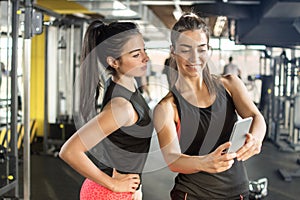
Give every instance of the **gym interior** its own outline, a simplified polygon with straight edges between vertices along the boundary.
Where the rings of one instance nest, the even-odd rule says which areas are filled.
[[[300,25],[300,0],[207,0],[203,1],[173,0],[155,0],[151,1],[123,0],[0,0],[0,59],[1,63],[0,100],[0,199],[64,200],[79,199],[79,191],[84,178],[59,158],[58,154],[63,143],[77,130],[74,116],[78,102],[76,97],[77,77],[80,66],[80,55],[83,35],[89,23],[96,19],[100,19],[108,23],[114,21],[132,21],[138,24],[144,39],[149,58],[147,75],[143,83],[149,90],[143,93],[151,109],[168,93],[167,75],[163,73],[165,61],[170,55],[170,29],[182,12],[193,11],[203,18],[211,30],[210,44],[212,51],[209,63],[211,73],[221,75],[229,57],[233,57],[233,61],[241,70],[241,77],[253,101],[264,117],[267,125],[267,130],[261,153],[245,162],[250,182],[249,187],[254,199],[285,200],[298,200],[300,195]],[[154,132],[150,152],[143,172],[143,200],[170,200],[170,191],[174,183],[175,173],[169,170],[160,152],[157,138]]]

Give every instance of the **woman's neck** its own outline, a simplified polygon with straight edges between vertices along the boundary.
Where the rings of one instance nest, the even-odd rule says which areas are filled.
[[[179,77],[175,84],[176,88],[181,92],[189,92],[187,91],[194,92],[200,91],[205,87],[206,87],[202,76],[196,78],[196,77],[192,79],[181,77]]]
[[[207,86],[201,76],[194,79],[186,79],[182,77],[177,80],[177,81],[175,85],[179,93],[191,104],[197,107],[206,107],[211,106],[215,99],[215,95],[210,95]]]
[[[134,77],[128,76],[120,76],[114,75],[116,76],[112,76],[112,80],[116,83],[123,86],[124,87],[133,92],[136,90],[135,82]]]

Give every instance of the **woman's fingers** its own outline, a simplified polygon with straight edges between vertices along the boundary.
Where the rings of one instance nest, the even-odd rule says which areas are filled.
[[[227,142],[221,145],[214,151],[217,156],[223,161],[228,161],[234,159],[236,157],[236,153],[226,153],[227,149],[231,146],[231,142]],[[221,156],[221,157],[218,156],[222,155]]]
[[[262,144],[256,137],[249,133],[248,132],[245,145],[237,152],[237,158],[240,162],[240,160],[244,161],[257,154],[260,153]]]
[[[118,172],[114,169],[113,172],[113,178],[115,179],[116,187],[114,191],[117,192],[129,192],[134,193],[139,186],[140,182],[140,176],[137,174],[122,174]]]
[[[231,143],[230,142],[226,142],[218,147],[215,151],[207,155],[206,159],[207,172],[212,173],[216,173],[224,171],[228,169],[232,166],[234,162],[234,158],[236,158],[236,153],[226,153],[226,150],[230,147]]]
[[[231,146],[231,142],[227,142],[221,145],[215,150],[216,154],[224,154],[225,151]]]

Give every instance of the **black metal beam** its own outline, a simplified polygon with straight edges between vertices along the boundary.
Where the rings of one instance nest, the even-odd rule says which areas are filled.
[[[259,5],[243,5],[231,4],[220,2],[216,2],[218,3],[198,4],[194,4],[191,9],[196,13],[199,14],[204,15],[223,16],[227,16],[228,18],[237,19],[251,18],[255,17],[256,12],[255,12],[258,8],[259,10]]]
[[[16,180],[14,181],[9,184],[5,186],[0,188],[0,197],[4,195],[2,194],[5,194],[13,189],[16,189],[14,188],[18,187],[18,181]]]
[[[238,42],[241,44],[257,44],[275,47],[292,47],[300,45],[300,34],[297,30],[293,24],[293,20],[266,19],[259,22],[258,24],[250,26],[249,24],[254,23],[250,20],[244,20],[238,21],[238,30],[237,28]]]

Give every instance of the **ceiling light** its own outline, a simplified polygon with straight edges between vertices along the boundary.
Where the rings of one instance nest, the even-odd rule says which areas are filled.
[[[123,10],[113,10],[111,13],[112,16],[129,17],[131,17],[138,16],[138,14],[134,11],[129,9],[125,9]]]
[[[175,11],[174,9],[173,13],[173,17],[174,16],[176,20],[180,20],[178,19],[180,18],[182,14],[182,10],[180,6],[180,0],[174,0]]]
[[[74,16],[81,18],[90,18],[90,17],[82,13],[73,13]]]
[[[226,22],[227,18],[226,16],[218,16],[213,30],[213,33],[215,37],[220,37]]]
[[[176,20],[179,20],[182,14],[182,11],[176,9],[173,11],[173,15]]]

